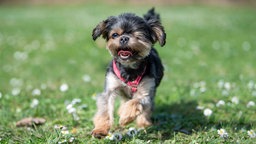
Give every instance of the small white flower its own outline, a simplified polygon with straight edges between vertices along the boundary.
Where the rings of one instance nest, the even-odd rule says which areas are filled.
[[[32,92],[32,93],[33,96],[37,96],[41,95],[41,90],[39,89],[34,89]]]
[[[114,133],[113,136],[114,136],[114,140],[121,141],[122,139],[122,134],[118,133]]]
[[[256,138],[256,133],[252,130],[248,131],[247,130],[247,134],[251,137],[249,138]]]
[[[80,120],[80,119],[76,112],[72,112],[73,119],[76,121]]]
[[[39,105],[39,100],[37,99],[33,99],[30,105],[31,108],[33,108],[37,107],[38,103]]]
[[[130,127],[127,133],[128,136],[132,137],[136,135],[137,135],[138,132],[135,128],[131,127],[131,129]]]
[[[224,88],[227,90],[230,90],[231,88],[231,84],[229,82],[225,82],[224,84]]]
[[[10,81],[10,85],[14,87],[19,87],[23,85],[23,81],[20,79],[16,78],[12,78]]]
[[[69,143],[73,143],[75,139],[75,137],[71,137],[69,140]]]
[[[216,105],[216,107],[224,106],[225,105],[225,101],[223,100],[219,100]]]
[[[85,74],[85,76],[84,74],[82,78],[84,82],[90,82],[91,81],[91,77],[89,75]]]
[[[220,80],[217,85],[218,85],[218,86],[221,90],[224,86],[225,82],[222,80]]]
[[[15,96],[19,95],[21,90],[18,88],[13,88],[11,93],[12,93],[13,96]]]
[[[197,105],[196,110],[203,110],[205,108],[202,106],[198,106]]]
[[[62,92],[66,92],[69,88],[68,84],[65,83],[60,86],[60,91]]]
[[[231,99],[232,103],[237,104],[239,103],[239,99],[235,96]]]
[[[76,108],[72,107],[66,110],[68,110],[68,113],[76,113]]]
[[[213,112],[212,111],[211,109],[207,108],[206,108],[203,113],[204,113],[204,115],[208,117],[209,116],[211,116]]]
[[[251,91],[254,87],[254,81],[250,80],[252,81],[249,81],[248,85],[247,85],[250,90],[251,88]]]
[[[81,99],[76,98],[72,100],[71,104],[74,105],[81,102]]]
[[[219,133],[220,137],[224,138],[228,138],[228,134],[225,129],[219,129],[218,131],[217,129],[218,135]]]
[[[252,92],[252,96],[256,97],[256,90],[255,90],[253,91]]]
[[[47,86],[46,84],[41,84],[41,86],[40,86],[42,90],[44,90],[48,87]]]
[[[229,91],[227,90],[222,90],[222,95],[224,96],[228,96],[229,95]]]
[[[205,90],[207,90],[205,86],[201,87],[200,88],[200,92],[203,93],[207,91]]]
[[[61,130],[61,133],[64,135],[68,135],[69,133],[69,131],[67,130]]]
[[[256,106],[255,105],[255,102],[253,101],[249,101],[247,104],[247,108],[252,107]]]

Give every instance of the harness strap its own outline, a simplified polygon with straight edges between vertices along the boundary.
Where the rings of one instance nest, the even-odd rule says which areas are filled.
[[[119,79],[126,84],[131,88],[132,93],[135,93],[137,90],[137,88],[142,79],[144,75],[146,70],[146,66],[145,66],[143,71],[134,81],[130,81],[126,82],[126,81],[121,75],[120,71],[117,67],[116,62],[117,61],[113,60],[113,68],[114,72]]]

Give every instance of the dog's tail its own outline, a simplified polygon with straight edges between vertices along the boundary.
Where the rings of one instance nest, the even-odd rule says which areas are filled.
[[[146,21],[153,20],[161,22],[160,21],[160,15],[156,13],[155,12],[154,6],[153,8],[152,8],[144,15],[143,16]]]

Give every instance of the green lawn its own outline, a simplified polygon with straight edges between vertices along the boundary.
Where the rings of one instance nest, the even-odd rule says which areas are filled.
[[[105,47],[105,42],[102,38],[94,42],[91,37],[92,29],[101,21],[111,15],[117,15],[123,12],[134,12],[141,16],[152,6],[117,5],[113,6],[105,4],[89,4],[80,6],[0,6],[0,139],[0,143],[105,143],[109,142],[136,143],[254,143],[253,132],[256,132],[256,49],[256,9],[245,7],[182,6],[157,6],[156,11],[160,13],[167,35],[167,44],[162,48],[156,43],[157,48],[165,67],[165,76],[157,92],[155,111],[153,115],[154,126],[144,130],[140,130],[135,136],[131,137],[126,134],[134,124],[130,124],[124,129],[118,128],[118,121],[116,117],[116,124],[110,132],[122,134],[122,141],[112,141],[108,139],[99,140],[91,137],[90,133],[93,128],[92,118],[96,110],[94,97],[103,90],[104,78],[106,67],[111,58]],[[27,117],[40,117],[46,119],[46,124],[33,128],[16,128],[16,122]],[[221,129],[225,129],[227,133],[222,138],[217,132]],[[253,135],[247,135],[250,129]]]

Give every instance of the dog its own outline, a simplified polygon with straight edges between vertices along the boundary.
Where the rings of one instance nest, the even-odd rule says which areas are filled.
[[[154,105],[154,96],[164,74],[164,68],[157,52],[152,46],[157,42],[159,42],[160,46],[164,46],[166,41],[166,34],[164,28],[161,23],[159,14],[155,13],[154,8],[151,8],[142,18],[132,13],[124,13],[118,16],[112,16],[101,22],[93,29],[92,36],[93,40],[95,40],[101,36],[105,39],[107,43],[106,47],[113,58],[107,69],[105,83],[104,91],[97,96],[97,111],[93,120],[95,126],[91,133],[93,137],[99,138],[103,138],[108,135],[108,133],[114,121],[113,112],[114,114],[114,101],[117,96],[121,96],[121,103],[118,112],[120,125],[124,126],[135,120],[138,127],[144,128],[152,125],[151,116]]]

